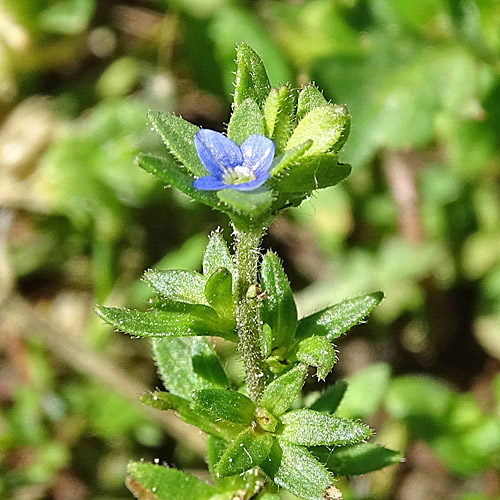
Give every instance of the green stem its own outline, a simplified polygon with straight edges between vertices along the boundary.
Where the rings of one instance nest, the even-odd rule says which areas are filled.
[[[264,359],[261,348],[262,326],[260,319],[258,302],[251,291],[257,291],[258,279],[258,263],[263,232],[261,228],[254,228],[244,231],[234,228],[235,243],[236,277],[234,285],[234,293],[236,304],[236,315],[238,339],[238,347],[245,369],[248,396],[258,404],[266,385],[264,366]]]

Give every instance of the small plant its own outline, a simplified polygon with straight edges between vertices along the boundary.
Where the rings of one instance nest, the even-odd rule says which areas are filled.
[[[182,420],[198,427],[207,434],[207,458],[214,486],[180,471],[151,463],[134,462],[129,465],[129,487],[138,499],[183,500],[278,499],[282,488],[305,500],[340,499],[342,494],[334,485],[335,477],[363,474],[400,461],[398,453],[368,442],[373,430],[359,421],[337,417],[334,413],[347,387],[343,382],[330,387],[307,408],[296,407],[297,401],[311,366],[320,380],[326,377],[337,360],[332,342],[365,318],[383,298],[381,291],[355,297],[299,320],[291,288],[276,253],[260,253],[264,233],[278,214],[289,206],[297,206],[315,190],[335,185],[350,175],[350,166],[338,162],[338,152],[349,134],[350,116],[346,107],[329,103],[312,83],[295,92],[289,85],[271,89],[263,63],[251,48],[241,43],[237,51],[237,67],[233,111],[225,134],[199,128],[172,114],[151,112],[150,119],[171,153],[163,157],[141,154],[137,160],[139,166],[198,201],[227,214],[235,231],[232,254],[219,230],[211,233],[203,258],[203,273],[182,270],[148,271],[143,276],[156,295],[149,312],[98,306],[97,313],[105,322],[130,335],[152,338],[154,358],[166,389],[143,396],[142,402],[160,410],[174,410]],[[208,337],[216,336],[236,344],[244,366],[245,382],[241,387],[228,377]]]

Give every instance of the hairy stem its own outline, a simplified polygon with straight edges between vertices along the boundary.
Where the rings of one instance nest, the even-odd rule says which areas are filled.
[[[236,278],[234,284],[234,293],[236,304],[236,315],[238,339],[238,348],[244,364],[248,394],[251,399],[258,403],[265,388],[264,360],[261,347],[262,327],[260,320],[258,302],[256,298],[258,279],[258,263],[260,252],[260,244],[264,233],[260,228],[241,231],[235,228],[235,242],[236,252],[235,256],[236,266]]]

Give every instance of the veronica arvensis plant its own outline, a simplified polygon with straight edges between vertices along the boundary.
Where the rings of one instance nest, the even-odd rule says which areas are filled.
[[[304,409],[295,406],[311,366],[321,380],[333,369],[336,357],[332,342],[366,317],[383,298],[382,292],[363,294],[299,320],[290,285],[279,260],[272,251],[262,255],[260,248],[264,231],[284,208],[299,205],[313,190],[333,186],[349,175],[351,166],[338,162],[338,153],[349,134],[350,116],[346,107],[329,103],[312,83],[296,92],[287,85],[271,89],[263,63],[251,48],[243,44],[237,49],[237,68],[233,110],[226,135],[199,128],[174,115],[154,112],[149,117],[171,153],[164,156],[139,155],[137,164],[194,199],[228,215],[234,228],[233,254],[219,231],[211,234],[203,258],[203,272],[176,270],[145,272],[144,279],[157,295],[148,312],[99,306],[96,311],[102,319],[119,330],[135,336],[152,338],[153,355],[166,390],[142,396],[143,402],[160,410],[175,410],[180,418],[207,433],[207,460],[214,484],[209,484],[177,470],[136,461],[129,465],[130,488],[139,500],[187,500],[278,499],[282,488],[305,500],[341,499],[334,477],[367,473],[400,460],[398,453],[368,442],[373,431],[361,422],[334,415],[345,389],[345,383],[325,392]],[[245,371],[245,383],[240,386],[226,374],[209,339],[214,336],[236,343]]]

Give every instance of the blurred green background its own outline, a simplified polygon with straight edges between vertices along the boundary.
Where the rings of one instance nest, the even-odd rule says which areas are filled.
[[[352,295],[383,289],[387,297],[366,325],[359,326],[338,342],[339,362],[323,387],[345,377],[352,383],[339,411],[345,416],[362,418],[377,429],[377,442],[404,451],[406,462],[374,474],[339,483],[346,499],[420,500],[500,498],[500,1],[484,0],[0,0],[0,498],[8,500],[123,500],[131,498],[123,484],[128,459],[158,460],[205,475],[200,434],[169,417],[140,407],[138,395],[159,385],[146,342],[127,338],[100,324],[93,312],[94,303],[143,307],[149,291],[139,280],[144,268],[199,268],[207,233],[220,225],[230,234],[225,219],[162,185],[132,163],[136,152],[163,148],[144,117],[148,109],[176,112],[196,124],[221,130],[229,118],[236,43],[244,40],[257,51],[266,63],[272,84],[316,82],[333,102],[347,104],[353,116],[352,134],[341,158],[355,167],[352,176],[336,188],[318,192],[298,209],[290,210],[272,226],[264,244],[282,255],[303,315]],[[225,362],[236,370],[230,351]],[[319,389],[313,382],[306,391]]]

